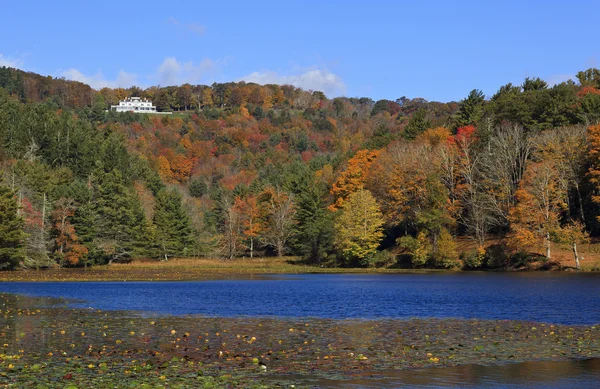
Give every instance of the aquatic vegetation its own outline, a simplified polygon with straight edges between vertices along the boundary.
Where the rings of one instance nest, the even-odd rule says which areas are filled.
[[[600,358],[600,326],[568,326],[516,321],[493,321],[452,319],[354,320],[248,318],[227,318],[152,316],[132,312],[66,308],[60,300],[0,294],[0,384],[22,388],[109,388],[180,388],[191,387],[220,388],[303,387],[325,380],[349,379],[367,374],[385,376],[386,372],[433,366],[449,366],[474,363],[489,364],[535,360],[554,360],[568,358]]]

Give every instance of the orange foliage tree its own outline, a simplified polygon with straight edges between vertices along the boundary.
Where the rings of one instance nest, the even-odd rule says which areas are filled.
[[[56,252],[59,258],[66,264],[71,266],[76,265],[87,255],[88,251],[86,247],[78,243],[79,239],[76,234],[75,229],[70,220],[74,215],[76,208],[72,199],[67,199],[61,198],[55,205],[55,209],[52,214],[53,226],[55,233],[55,242]]]
[[[353,193],[364,188],[369,178],[370,170],[373,163],[382,152],[379,150],[372,151],[366,149],[358,151],[348,162],[346,169],[342,172],[332,186],[331,193],[335,197],[335,202],[328,209],[335,211],[342,207],[347,198]]]
[[[255,249],[255,241],[263,230],[263,226],[261,222],[262,209],[259,206],[257,196],[250,196],[244,199],[237,196],[234,202],[233,208],[236,214],[240,215],[242,233],[245,237],[247,242],[247,247],[249,251],[250,258],[253,258]]]
[[[588,175],[590,183],[593,184],[595,190],[591,200],[600,205],[600,124],[594,126],[590,126],[587,131],[588,147],[588,158],[591,166],[588,171]],[[600,220],[600,216],[597,216],[598,220]]]
[[[189,179],[194,163],[194,161],[181,154],[175,155],[170,164],[170,169],[172,173],[172,178],[180,183],[185,182]]]
[[[158,173],[162,179],[168,182],[172,180],[173,178],[173,172],[172,172],[170,164],[168,160],[165,156],[162,155],[158,157]]]

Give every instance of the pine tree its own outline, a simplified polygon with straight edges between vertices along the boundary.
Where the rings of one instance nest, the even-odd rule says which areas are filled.
[[[146,237],[146,226],[144,214],[136,194],[133,189],[127,186],[121,173],[114,169],[112,172],[101,174],[95,185],[95,202],[92,214],[96,214],[97,226],[95,241],[109,263],[116,261],[128,260],[133,256],[139,255]]]
[[[420,108],[413,114],[405,128],[404,137],[408,139],[414,139],[420,134],[431,127],[431,122],[427,118],[427,110],[424,108]]]
[[[473,89],[465,99],[460,102],[459,109],[454,118],[454,120],[456,127],[460,127],[468,125],[475,125],[483,117],[483,109],[485,102],[485,96],[481,90]]]
[[[295,216],[296,222],[294,238],[294,249],[306,259],[314,262],[319,262],[327,256],[333,245],[333,226],[332,213],[326,209],[326,205],[325,198],[327,194],[327,189],[323,183],[314,184],[306,186],[303,191],[299,194],[297,201],[297,208]]]
[[[0,185],[0,269],[14,269],[19,263],[25,259],[25,254],[24,241],[26,237],[24,230],[24,220],[18,213],[19,207],[13,191],[4,185]]]
[[[166,260],[171,256],[186,256],[191,248],[193,243],[191,222],[185,210],[182,205],[182,198],[176,191],[163,190],[158,193],[154,210],[153,222],[156,230],[156,238],[162,258]]]

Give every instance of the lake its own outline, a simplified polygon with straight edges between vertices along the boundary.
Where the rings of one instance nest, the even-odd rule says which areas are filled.
[[[75,305],[107,310],[134,310],[173,315],[197,315],[235,317],[241,316],[308,317],[341,319],[352,318],[374,319],[387,318],[438,317],[526,320],[560,324],[600,324],[600,274],[552,273],[518,273],[462,272],[456,273],[413,274],[381,274],[367,275],[343,274],[325,275],[321,274],[264,276],[254,280],[231,280],[184,282],[130,282],[0,283],[0,291],[38,296],[49,296],[80,300]]]
[[[504,273],[463,272],[423,274],[340,274],[266,275],[251,279],[184,282],[128,282],[0,283],[0,292],[68,299],[72,307],[90,307],[103,310],[134,310],[146,315],[173,315],[178,316],[304,318],[350,319],[466,318],[523,320],[568,325],[591,325],[600,323],[600,274],[554,273]],[[490,366],[473,365],[388,371],[340,380],[311,381],[318,387],[329,388],[505,388],[569,388],[594,387],[600,380],[600,359],[587,359],[527,362]]]
[[[600,388],[600,359],[588,359],[586,360],[547,361],[526,362],[510,364],[489,366],[479,365],[462,365],[458,366],[397,371],[388,373],[380,378],[371,376],[368,380],[359,378],[342,381],[322,381],[318,383],[319,388],[342,389],[364,389],[373,387],[391,389],[401,388],[406,389],[446,389],[450,388],[473,389],[584,389]]]

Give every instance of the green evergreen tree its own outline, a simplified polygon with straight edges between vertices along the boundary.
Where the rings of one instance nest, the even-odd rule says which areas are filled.
[[[163,190],[158,193],[154,210],[153,222],[156,234],[156,243],[160,252],[160,256],[166,260],[171,256],[184,256],[188,255],[192,247],[193,243],[192,229],[190,220],[182,204],[182,198],[177,192],[169,190]]]
[[[117,170],[111,171],[113,172],[101,174],[95,183],[94,201],[92,208],[88,210],[90,219],[96,219],[95,246],[99,248],[107,262],[129,260],[133,257],[141,254],[147,237],[145,217],[137,196],[131,187],[127,186],[122,174]]]
[[[25,92],[23,79],[21,73],[22,72],[17,72],[16,78],[14,84],[14,92],[16,96],[21,100],[19,101],[25,102]]]
[[[485,101],[485,97],[482,91],[475,89],[473,89],[466,98],[460,102],[459,109],[454,118],[454,122],[456,128],[468,125],[475,125],[482,118],[484,105]]]
[[[201,178],[197,178],[192,180],[191,180],[188,186],[189,191],[191,196],[198,198],[199,198],[208,193],[208,187],[205,180]]]
[[[579,81],[581,86],[590,86],[598,88],[600,87],[600,70],[596,68],[590,68],[586,70],[578,72],[576,76]]]
[[[24,241],[26,237],[24,230],[24,219],[18,215],[19,207],[13,191],[4,185],[0,185],[0,269],[14,269],[19,263],[25,259],[25,254]]]
[[[320,262],[327,257],[329,252],[333,250],[334,228],[332,214],[326,209],[327,205],[325,199],[328,192],[325,184],[314,184],[305,186],[297,197],[295,218],[296,222],[293,243],[294,248],[299,255],[312,262]]]
[[[546,89],[547,89],[548,85],[547,83],[538,77],[539,78],[531,78],[527,77],[523,83],[522,88],[524,92],[541,90]]]
[[[427,110],[424,108],[420,108],[413,114],[405,128],[404,137],[408,139],[415,139],[418,135],[422,133],[426,130],[431,127],[431,123],[427,118]]]

